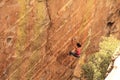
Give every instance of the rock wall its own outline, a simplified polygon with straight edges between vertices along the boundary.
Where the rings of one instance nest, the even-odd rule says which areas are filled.
[[[43,64],[45,63],[44,57],[46,54],[45,50],[46,52],[47,33],[47,29],[49,25],[49,18],[48,16],[45,2],[38,1],[34,0],[4,0],[0,1],[0,27],[1,25],[0,34],[0,75],[0,80],[28,80],[33,78],[41,68],[42,70],[44,66]]]
[[[79,74],[74,74],[74,73],[79,71],[78,59],[74,58],[75,57],[68,56],[68,52],[72,49],[71,42],[71,38],[75,38],[83,44],[83,48],[84,50],[84,45],[88,40],[88,33],[90,29],[91,31],[90,38],[90,44],[87,49],[85,53],[88,54],[95,52],[99,50],[98,44],[101,40],[101,36],[108,36],[113,35],[119,39],[120,39],[119,34],[120,36],[120,25],[119,27],[120,19],[120,1],[118,0],[100,0],[102,1],[96,0],[1,0],[0,3],[0,27],[1,25],[0,34],[0,80],[77,80],[77,79],[73,77],[80,77]]]

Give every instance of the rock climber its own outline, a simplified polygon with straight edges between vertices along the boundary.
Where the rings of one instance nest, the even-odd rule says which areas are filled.
[[[72,44],[74,48],[73,50],[69,52],[69,55],[73,55],[75,57],[79,58],[81,53],[81,44],[77,42],[75,43],[74,44],[74,39],[72,39]]]

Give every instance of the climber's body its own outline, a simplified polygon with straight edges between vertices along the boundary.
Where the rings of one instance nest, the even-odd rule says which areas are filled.
[[[79,43],[74,44],[73,40],[72,39],[72,43],[74,47],[74,50],[70,51],[69,54],[74,56],[78,58],[80,57],[81,51],[81,44]]]

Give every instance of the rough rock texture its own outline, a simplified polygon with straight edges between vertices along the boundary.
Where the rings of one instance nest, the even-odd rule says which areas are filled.
[[[86,54],[89,54],[98,51],[98,44],[101,40],[101,36],[108,36],[113,35],[120,40],[120,1],[118,0],[45,0],[1,0],[0,3],[0,28],[1,26],[0,33],[0,80],[76,80],[80,77],[79,73],[77,74],[73,74],[79,72],[79,67],[78,59],[68,56],[68,52],[72,49],[71,46],[71,38],[75,38],[83,44],[87,41],[88,31],[91,30],[90,38],[90,44],[86,50]]]

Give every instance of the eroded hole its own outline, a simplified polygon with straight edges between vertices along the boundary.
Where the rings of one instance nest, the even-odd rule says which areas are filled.
[[[10,37],[7,38],[7,43],[10,43],[12,40],[12,38]]]
[[[110,27],[113,26],[114,22],[108,22],[107,25],[108,26]]]

